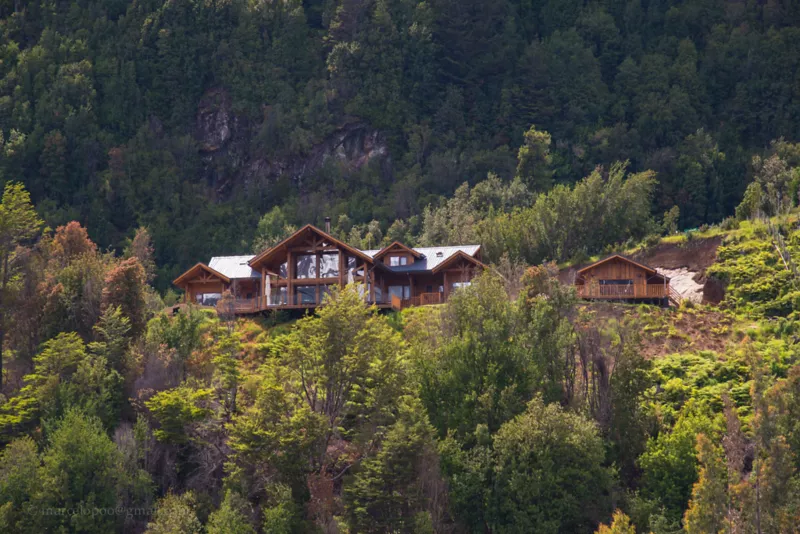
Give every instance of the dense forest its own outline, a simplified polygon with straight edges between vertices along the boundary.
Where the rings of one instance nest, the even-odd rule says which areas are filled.
[[[654,171],[657,180],[647,208],[659,215],[678,204],[680,228],[693,228],[731,215],[754,171],[751,159],[771,150],[772,141],[798,139],[800,36],[800,6],[794,1],[560,0],[316,0],[271,2],[251,0],[1,0],[0,9],[0,180],[24,182],[48,226],[80,220],[100,247],[121,251],[141,225],[150,230],[159,267],[156,285],[163,290],[185,268],[214,254],[243,253],[252,247],[259,218],[277,205],[289,224],[319,223],[325,215],[341,221],[344,233],[386,234],[394,220],[403,219],[403,232],[415,238],[424,233],[424,210],[436,207],[466,182],[471,188],[491,173],[507,185],[517,178],[534,194],[590,176],[596,166],[628,161],[631,173]]]

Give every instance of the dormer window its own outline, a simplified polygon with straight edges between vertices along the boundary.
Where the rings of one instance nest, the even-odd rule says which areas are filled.
[[[408,264],[408,258],[405,256],[390,256],[389,259],[390,263],[389,264],[391,267],[404,266]]]

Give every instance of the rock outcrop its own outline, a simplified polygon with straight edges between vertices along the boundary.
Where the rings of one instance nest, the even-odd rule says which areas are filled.
[[[290,178],[302,192],[304,177],[311,175],[333,159],[347,172],[354,172],[373,162],[378,164],[382,174],[388,178],[391,173],[391,164],[388,145],[380,132],[363,122],[355,121],[344,124],[322,141],[300,154],[281,157],[271,157],[255,152],[253,140],[260,126],[234,112],[230,95],[226,89],[216,88],[207,91],[200,102],[195,120],[194,137],[197,142],[203,165],[203,174],[206,181],[221,197],[225,197],[236,188],[242,187],[256,194],[261,188],[267,188],[279,178]]]

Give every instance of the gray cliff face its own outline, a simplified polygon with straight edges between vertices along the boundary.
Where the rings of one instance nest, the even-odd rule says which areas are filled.
[[[379,131],[362,122],[351,122],[340,127],[321,142],[313,146],[304,154],[276,158],[257,153],[252,142],[258,131],[259,124],[254,124],[234,112],[230,95],[226,89],[216,88],[207,91],[199,103],[195,121],[194,133],[203,166],[203,178],[212,187],[219,199],[225,199],[234,189],[243,188],[256,194],[267,188],[279,178],[289,178],[302,192],[303,178],[315,172],[333,159],[346,171],[356,171],[371,162],[377,162],[386,177],[391,173],[388,145]]]

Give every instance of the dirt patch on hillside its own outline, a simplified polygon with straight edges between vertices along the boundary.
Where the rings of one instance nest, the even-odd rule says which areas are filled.
[[[633,254],[632,259],[656,268],[669,269],[673,270],[683,268],[704,275],[706,269],[716,261],[717,251],[722,239],[721,236],[703,239],[696,239],[679,244],[667,243],[662,243],[656,246]]]
[[[611,321],[624,322],[633,321],[637,329],[642,335],[642,351],[649,359],[680,352],[708,350],[720,353],[725,351],[727,346],[733,339],[733,318],[724,312],[703,307],[683,308],[665,308],[600,302],[587,303],[582,306],[583,315],[589,322],[601,326]]]
[[[670,287],[681,295],[682,299],[687,299],[699,305],[703,300],[704,296],[704,283],[699,281],[702,277],[701,273],[694,272],[685,268],[673,269],[669,269],[657,268],[658,272],[668,277],[670,282]]]

